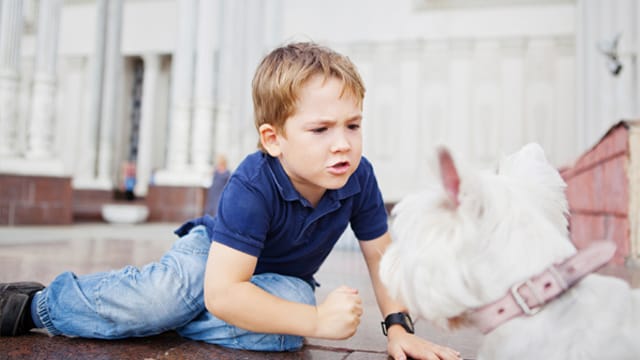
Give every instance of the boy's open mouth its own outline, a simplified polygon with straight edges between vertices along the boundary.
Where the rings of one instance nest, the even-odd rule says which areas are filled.
[[[330,171],[335,174],[341,174],[346,172],[350,166],[348,161],[343,161],[334,164],[328,168]]]

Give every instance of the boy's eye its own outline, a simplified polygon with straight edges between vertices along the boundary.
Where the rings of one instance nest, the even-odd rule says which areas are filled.
[[[314,128],[310,130],[314,133],[321,133],[326,131],[327,129],[327,127],[317,127],[319,128]]]
[[[351,124],[347,127],[352,130],[356,130],[360,128],[360,124]]]

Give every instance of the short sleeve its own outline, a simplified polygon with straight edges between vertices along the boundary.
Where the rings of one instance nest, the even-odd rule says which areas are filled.
[[[259,256],[263,248],[270,221],[268,206],[263,195],[255,187],[238,177],[231,177],[221,196],[217,216],[217,220],[212,240],[253,256]]]

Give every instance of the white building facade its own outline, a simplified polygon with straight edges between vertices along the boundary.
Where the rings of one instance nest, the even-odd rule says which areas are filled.
[[[137,163],[136,195],[146,197],[152,183],[156,186],[206,189],[215,153],[226,154],[231,165],[237,165],[245,155],[256,149],[257,136],[253,125],[250,82],[260,58],[275,46],[294,40],[313,40],[332,47],[349,56],[357,65],[368,87],[365,102],[365,154],[374,164],[386,202],[392,203],[424,185],[433,148],[445,144],[463,160],[486,164],[532,140],[540,143],[556,166],[567,165],[598,140],[605,130],[620,120],[640,117],[640,72],[637,53],[640,46],[640,4],[635,0],[331,0],[321,2],[305,0],[2,0],[0,4],[0,174],[69,178],[73,191],[110,191],[119,186],[121,165],[128,160]],[[616,76],[611,72],[605,55],[599,48],[618,35],[620,40],[613,50],[623,68]]]

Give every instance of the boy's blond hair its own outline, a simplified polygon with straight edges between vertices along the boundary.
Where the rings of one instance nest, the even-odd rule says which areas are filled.
[[[340,79],[343,83],[343,89],[342,94],[347,93],[357,99],[358,106],[362,107],[365,91],[363,82],[355,66],[349,58],[321,45],[309,42],[301,42],[286,45],[275,49],[264,58],[257,69],[252,82],[252,94],[254,107],[255,125],[257,130],[262,124],[271,124],[279,131],[284,131],[285,120],[295,112],[299,93],[301,89],[312,76],[319,74],[323,75],[325,79],[332,77]],[[264,151],[260,141],[257,146]]]

